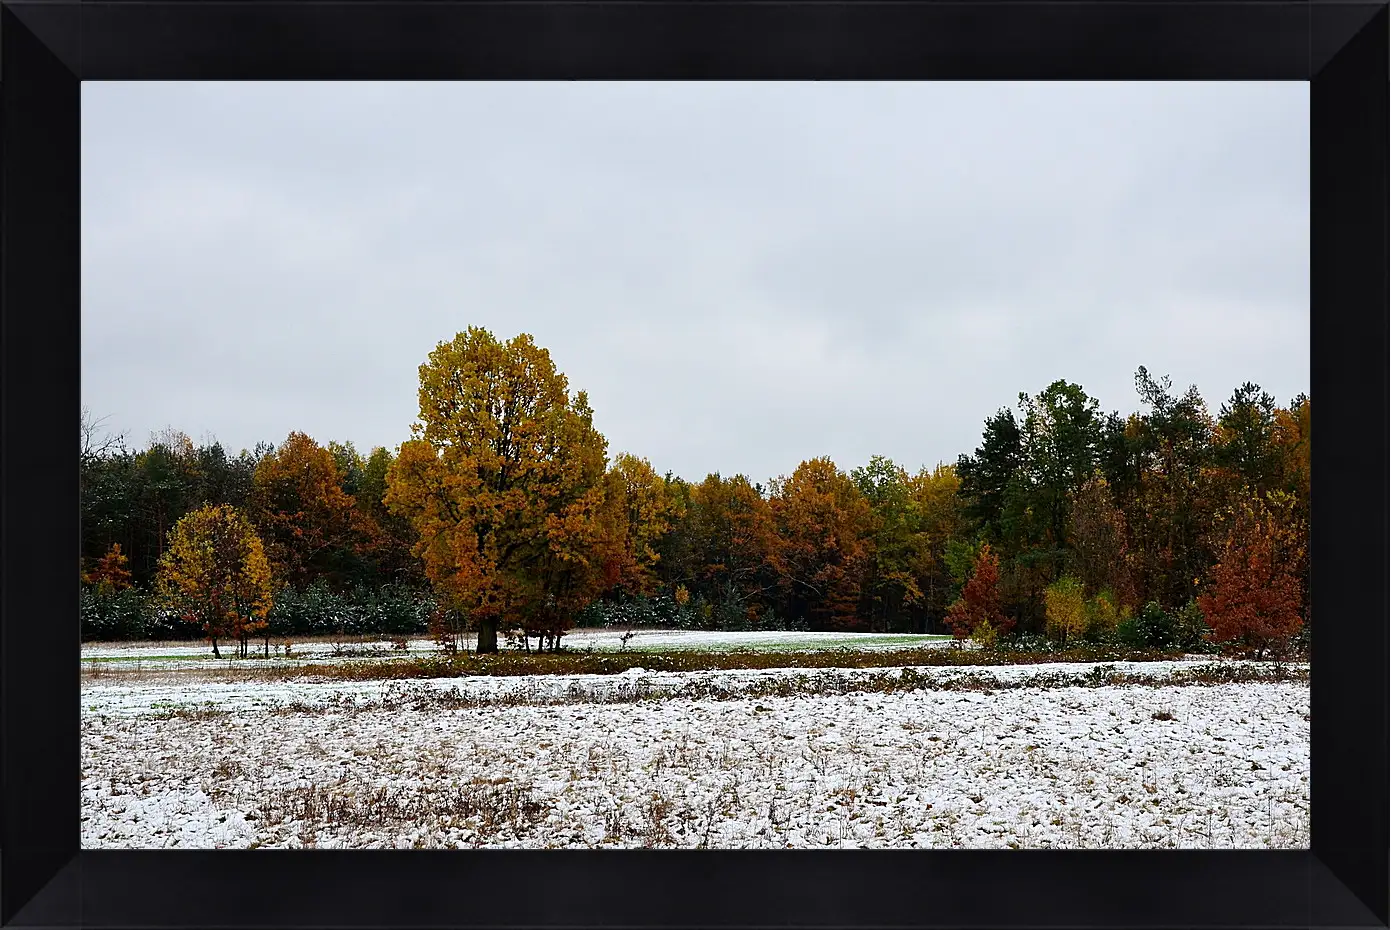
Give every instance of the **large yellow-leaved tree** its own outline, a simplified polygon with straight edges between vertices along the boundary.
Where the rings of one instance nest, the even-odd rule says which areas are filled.
[[[420,369],[419,419],[387,473],[387,507],[411,520],[419,539],[414,549],[439,597],[477,623],[479,652],[496,651],[498,629],[524,628],[557,637],[579,609],[595,597],[602,582],[598,562],[602,539],[606,440],[594,427],[586,393],[573,394],[548,354],[525,333],[503,343],[485,329],[473,327],[438,345]]]

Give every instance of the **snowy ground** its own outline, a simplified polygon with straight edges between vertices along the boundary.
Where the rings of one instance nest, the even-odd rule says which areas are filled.
[[[214,658],[208,643],[89,643],[81,648],[82,670],[86,677],[157,676],[165,672],[241,672],[349,662],[378,661],[385,662],[440,652],[437,644],[428,638],[409,639],[406,653],[396,650],[390,640],[355,642],[345,639],[337,643],[325,640],[292,643],[290,656],[272,639],[270,657],[263,656],[263,644],[252,643],[253,653],[243,660],[234,656],[231,644],[221,644],[222,658]],[[877,651],[949,646],[951,637],[908,634],[826,633],[767,631],[733,632],[671,631],[633,631],[625,643],[623,630],[579,630],[568,632],[561,642],[568,651],[612,651],[661,652],[684,651]]]
[[[635,667],[621,674],[477,676],[420,679],[352,681],[301,679],[267,682],[258,681],[193,679],[174,673],[136,682],[102,679],[83,683],[82,700],[83,714],[90,717],[160,715],[182,712],[222,713],[342,707],[395,706],[411,702],[448,700],[459,705],[546,704],[581,702],[630,702],[654,698],[759,696],[781,690],[798,693],[841,693],[854,690],[884,690],[884,683],[900,689],[903,676],[938,687],[960,687],[964,682],[996,687],[1084,685],[1099,667],[1093,663],[1043,663],[1034,665],[808,669],[782,668],[696,672],[654,672]],[[1193,675],[1207,666],[1255,667],[1255,663],[1193,659],[1180,661],[1107,663],[1106,673],[1158,681],[1177,675]]]
[[[714,847],[1305,847],[1309,839],[1308,685],[1297,681],[1183,686],[1169,680],[1192,672],[1195,663],[1115,663],[1109,670],[1153,683],[1098,686],[1090,665],[758,671],[450,679],[404,682],[85,684],[83,690],[83,847],[709,846]]]
[[[624,645],[625,630],[577,630],[563,637],[562,644],[569,649],[623,649],[640,651],[705,650],[727,651],[736,650],[850,649],[854,650],[901,649],[942,646],[950,643],[952,637],[912,634],[844,633],[773,631],[723,632],[689,631],[634,631]]]

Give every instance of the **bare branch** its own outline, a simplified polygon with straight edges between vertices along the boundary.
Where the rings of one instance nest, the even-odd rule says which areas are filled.
[[[80,426],[80,464],[86,466],[94,461],[124,449],[125,433],[110,433],[103,430],[103,425],[110,417],[94,417],[89,408],[84,406],[81,411]]]

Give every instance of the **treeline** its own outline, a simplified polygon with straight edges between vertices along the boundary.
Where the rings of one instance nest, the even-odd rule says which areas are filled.
[[[1191,645],[1198,639],[1238,642],[1254,653],[1285,646],[1308,622],[1309,400],[1302,395],[1283,408],[1256,385],[1243,384],[1211,415],[1195,387],[1180,394],[1142,368],[1137,372],[1138,412],[1104,413],[1079,385],[1058,381],[987,418],[979,447],[950,464],[912,471],[882,456],[847,470],[818,457],[765,484],[717,473],[691,484],[632,454],[610,457],[583,392],[572,393],[546,352],[524,334],[505,343],[477,328],[438,346],[421,369],[421,417],[402,446],[360,454],[350,442],[319,444],[302,432],[232,457],[217,442],[196,446],[184,435],[167,431],[140,451],[96,443],[91,423],[84,426],[82,519],[85,636],[160,636],[190,620],[206,632],[209,613],[242,613],[258,635],[303,634],[326,624],[384,633],[477,629],[482,650],[513,628],[552,644],[574,623],[636,622],[702,628],[772,628],[953,633],[989,641],[999,636],[1108,637]],[[179,520],[222,506],[223,522],[203,520],[203,534],[241,519],[267,561],[264,606],[227,607],[230,588],[195,606],[197,538],[187,542],[187,558],[169,553]]]

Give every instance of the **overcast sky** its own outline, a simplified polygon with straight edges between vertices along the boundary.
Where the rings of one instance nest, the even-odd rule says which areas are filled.
[[[474,324],[505,338],[528,331],[591,402],[611,452],[632,451],[693,481],[712,471],[766,479],[822,454],[848,469],[882,453],[915,470],[974,449],[986,416],[1059,378],[1082,384],[1108,410],[1138,410],[1132,375],[1139,364],[1200,388],[1214,409],[1241,381],[1255,380],[1284,403],[1309,386],[1308,83],[750,84],[180,84],[83,82],[82,403],[139,446],[167,425],[237,450],[302,429],[317,439],[396,447],[417,415],[417,370],[435,344]]]

